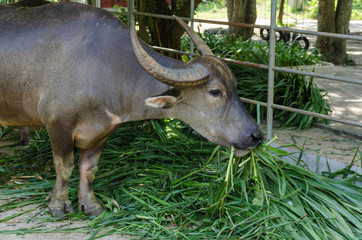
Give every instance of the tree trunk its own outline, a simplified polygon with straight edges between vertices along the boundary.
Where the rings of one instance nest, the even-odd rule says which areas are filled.
[[[144,17],[140,16],[139,18],[140,34],[143,39],[150,44],[168,48],[179,49],[181,45],[181,37],[185,31],[176,21],[172,20],[156,18]],[[139,4],[135,7],[138,9],[145,12],[168,15],[176,15],[182,17],[190,17],[190,0],[172,0],[170,9],[166,0],[139,0]],[[199,5],[202,0],[195,0],[195,8]],[[172,54],[167,54],[170,56],[175,56]],[[149,35],[147,32],[148,29]]]
[[[139,15],[139,32],[138,30],[139,35],[145,42],[149,44],[149,36],[147,32],[147,28],[146,17],[141,15]],[[147,4],[145,0],[140,0],[137,9],[138,7],[139,12],[146,12],[146,6]]]
[[[280,2],[280,6],[278,16],[278,25],[279,23],[282,27],[283,25],[283,20],[284,6],[285,0],[281,0]]]
[[[227,0],[228,21],[231,22],[247,23],[251,24],[255,24],[257,15],[256,6],[256,0]],[[236,38],[240,36],[245,40],[249,39],[253,36],[254,32],[254,28],[239,27],[233,26],[229,26],[229,31],[232,37]]]
[[[336,33],[344,34],[348,34],[349,26],[349,24],[351,16],[353,0],[339,0],[337,5],[336,14],[336,20],[335,25],[336,29]],[[336,51],[335,54],[334,59],[334,63],[340,65],[346,62],[347,61],[346,44],[346,40],[344,39],[334,39],[334,43]]]
[[[337,33],[344,34],[348,33],[349,23],[351,15],[352,7],[353,0],[338,0],[337,6],[335,10],[335,0],[320,0],[318,8],[318,31],[323,32]],[[338,65],[345,63],[347,59],[346,48],[346,40],[342,39],[330,38],[318,36],[317,38],[316,47],[320,49],[322,54],[326,57],[327,61],[332,62]]]

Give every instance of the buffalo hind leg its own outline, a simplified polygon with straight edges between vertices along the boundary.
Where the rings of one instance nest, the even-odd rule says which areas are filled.
[[[79,190],[79,211],[84,210],[84,213],[88,215],[94,215],[98,216],[103,213],[104,209],[101,205],[95,198],[93,188],[93,183],[95,176],[95,174],[98,168],[97,166],[99,158],[104,148],[105,144],[105,140],[99,144],[91,148],[87,149],[80,149],[79,164],[80,177]]]
[[[50,197],[50,202],[48,206],[50,211],[51,215],[55,217],[62,218],[65,213],[69,213],[73,211],[72,205],[68,198],[68,181],[72,173],[74,166],[74,154],[73,152],[74,142],[70,129],[64,126],[58,121],[55,122],[47,127],[48,132],[52,147],[54,163],[56,172],[56,179],[54,187],[51,193],[48,197],[48,200]]]
[[[33,139],[30,132],[29,127],[21,127],[19,131],[19,137],[22,145],[25,146],[29,145],[30,140],[32,140]]]

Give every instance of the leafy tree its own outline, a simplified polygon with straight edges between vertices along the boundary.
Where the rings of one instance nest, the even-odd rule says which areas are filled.
[[[352,7],[353,0],[319,0],[318,13],[318,31],[322,32],[326,32],[344,34],[348,34],[349,22],[351,17]],[[346,46],[346,40],[342,39],[330,38],[318,36],[316,44],[317,48],[319,48],[328,61],[332,62],[338,65],[345,63],[347,59]]]

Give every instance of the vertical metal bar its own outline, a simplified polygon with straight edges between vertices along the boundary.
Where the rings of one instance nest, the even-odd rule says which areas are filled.
[[[129,27],[131,23],[131,20],[134,20],[134,0],[128,0],[128,23]]]
[[[190,3],[190,16],[191,22],[190,20],[191,25],[191,29],[194,29],[194,0],[191,0]],[[190,60],[193,60],[194,48],[194,44],[192,40],[190,38]]]
[[[272,138],[273,112],[273,108],[272,107],[274,95],[274,78],[275,56],[275,36],[276,20],[276,16],[277,0],[272,0],[271,7],[271,25],[270,32],[269,49],[268,80],[268,87],[267,108],[267,141],[270,141]]]
[[[96,0],[96,7],[100,8],[101,6],[100,0]]]

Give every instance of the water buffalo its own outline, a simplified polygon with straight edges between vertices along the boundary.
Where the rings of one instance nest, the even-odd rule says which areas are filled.
[[[178,118],[187,123],[199,133],[211,141],[227,147],[234,146],[240,151],[250,149],[259,145],[262,140],[262,135],[259,127],[247,112],[235,91],[236,87],[235,78],[224,62],[213,56],[211,51],[203,41],[182,21],[176,17],[177,21],[185,27],[202,56],[187,64],[161,55],[145,44],[139,42],[133,27],[129,29],[108,11],[77,3],[55,3],[37,7],[16,10],[12,8],[0,13],[0,125],[43,126],[47,129],[51,143],[56,173],[55,185],[50,196],[49,210],[54,217],[61,217],[72,210],[72,205],[68,198],[68,181],[74,166],[73,146],[80,148],[79,168],[80,172],[79,197],[79,208],[89,215],[100,215],[104,208],[94,199],[93,182],[97,168],[97,162],[107,139],[117,126],[125,122],[145,119]]]

